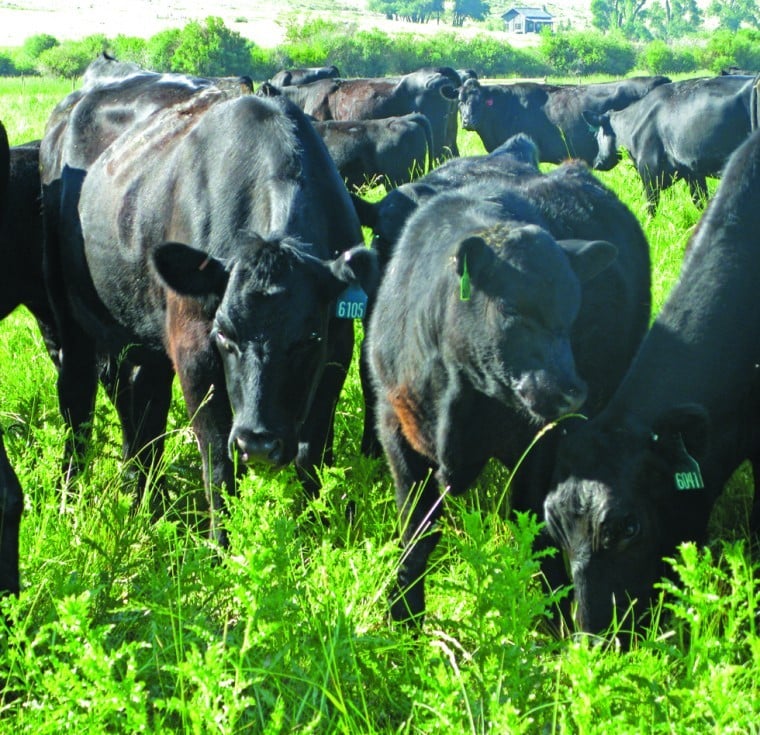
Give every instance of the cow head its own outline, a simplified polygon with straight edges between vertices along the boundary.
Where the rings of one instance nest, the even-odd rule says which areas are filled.
[[[603,171],[610,170],[616,166],[621,157],[620,153],[617,147],[617,138],[611,123],[609,111],[602,114],[591,111],[584,111],[582,114],[584,119],[589,126],[596,138],[598,147],[598,152],[593,163],[593,169]]]
[[[493,100],[476,79],[468,79],[460,88],[458,98],[458,104],[462,122],[462,127],[467,130],[477,130],[479,126],[486,107],[493,104]]]
[[[621,624],[621,639],[641,621],[653,594],[653,586],[663,573],[662,557],[672,554],[679,542],[702,535],[709,511],[697,460],[704,455],[707,441],[707,418],[700,406],[686,405],[667,410],[649,426],[610,420],[603,415],[569,433],[561,440],[558,452],[553,487],[543,504],[548,531],[564,552],[571,572],[576,606],[576,625],[583,631],[596,634],[603,632],[616,618]]]
[[[295,459],[300,428],[305,419],[328,356],[328,324],[337,296],[350,283],[358,283],[369,293],[374,289],[377,276],[376,255],[364,246],[357,246],[331,261],[321,260],[305,252],[305,246],[286,239],[263,239],[253,234],[240,232],[234,259],[222,260],[180,243],[165,243],[154,251],[154,263],[160,277],[167,286],[180,294],[201,300],[212,324],[211,334],[222,360],[233,419],[229,440],[229,451],[245,463],[260,460],[279,466]]]
[[[581,283],[605,268],[616,256],[617,248],[605,241],[567,241],[560,246],[544,229],[534,225],[509,225],[501,223],[464,239],[456,248],[456,271],[460,281],[460,299],[470,303],[457,303],[451,347],[455,364],[463,365],[469,380],[477,390],[519,410],[537,423],[545,423],[580,407],[586,398],[586,386],[576,373],[570,340],[571,328],[580,307]]]

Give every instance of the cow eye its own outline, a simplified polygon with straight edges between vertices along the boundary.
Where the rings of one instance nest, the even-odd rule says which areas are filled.
[[[233,340],[219,328],[214,330],[214,338],[219,348],[225,352],[229,353],[233,353],[237,351],[237,346]]]
[[[319,332],[315,331],[309,334],[309,341],[313,343],[320,343],[324,340],[322,336]]]
[[[621,527],[621,534],[620,532],[621,539],[627,541],[637,536],[640,530],[640,525],[637,519],[631,516],[625,519]]]

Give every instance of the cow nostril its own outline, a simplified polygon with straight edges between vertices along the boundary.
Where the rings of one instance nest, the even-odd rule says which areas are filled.
[[[246,464],[253,462],[264,462],[277,465],[282,463],[284,441],[279,437],[269,434],[255,434],[251,432],[237,432],[231,442],[231,448],[235,451],[242,462]]]

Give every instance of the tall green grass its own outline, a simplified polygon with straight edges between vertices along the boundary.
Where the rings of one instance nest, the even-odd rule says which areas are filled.
[[[108,402],[99,397],[94,447],[87,472],[61,498],[57,472],[65,434],[57,409],[54,372],[30,314],[20,309],[0,325],[0,421],[10,455],[27,495],[21,537],[22,594],[0,604],[11,626],[0,628],[0,732],[27,733],[447,733],[757,733],[760,720],[760,660],[758,567],[749,554],[742,533],[749,479],[740,472],[714,525],[716,541],[706,551],[686,545],[674,560],[677,584],[669,585],[660,612],[660,624],[624,653],[611,642],[552,638],[542,625],[554,602],[543,596],[537,579],[539,563],[529,548],[537,523],[529,517],[506,521],[506,469],[490,465],[472,493],[445,502],[444,537],[430,570],[428,616],[423,634],[416,636],[387,623],[386,595],[398,558],[392,483],[384,462],[360,457],[361,389],[354,367],[337,411],[336,467],[323,470],[323,496],[308,506],[293,471],[248,473],[229,502],[231,549],[220,557],[203,534],[204,504],[197,451],[178,392],[169,417],[165,470],[172,506],[164,518],[152,520],[148,502],[131,514],[131,498],[121,490],[118,425]],[[667,192],[657,216],[647,218],[641,185],[631,166],[623,165],[601,176],[642,220],[653,251],[655,305],[659,308],[676,279],[685,244],[700,215],[680,185]],[[0,82],[0,115],[15,143],[41,135],[47,112],[68,89],[10,94]],[[476,135],[462,132],[459,143],[464,154],[483,152]],[[349,526],[344,512],[349,499],[357,504],[357,519]]]

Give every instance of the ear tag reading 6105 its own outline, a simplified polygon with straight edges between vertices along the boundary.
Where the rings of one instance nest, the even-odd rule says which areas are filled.
[[[676,468],[674,474],[674,483],[677,490],[684,491],[700,489],[704,489],[704,483],[698,462],[688,453],[683,442],[682,436],[679,433],[677,441],[677,448],[679,451],[679,456],[676,461]]]
[[[339,318],[346,319],[361,319],[365,317],[368,297],[362,288],[357,284],[349,284],[339,296],[336,303],[335,315]]]

